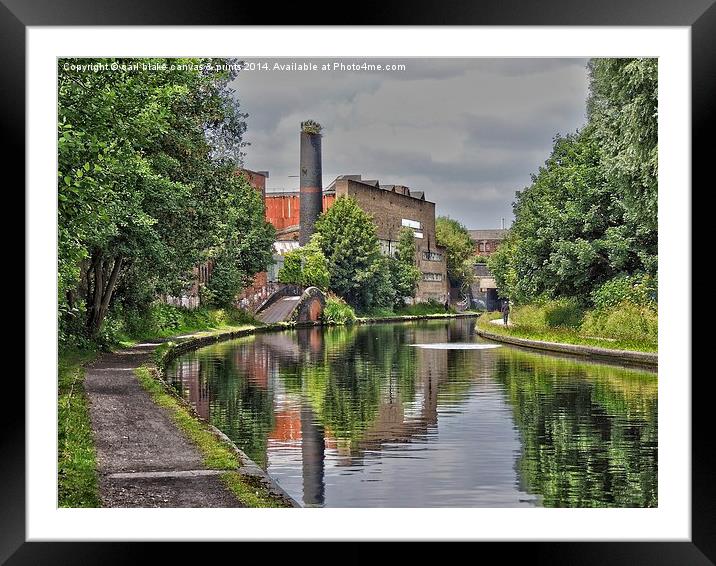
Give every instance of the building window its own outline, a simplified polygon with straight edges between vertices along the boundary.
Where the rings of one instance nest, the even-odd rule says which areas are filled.
[[[430,251],[423,251],[423,259],[429,261],[442,261],[443,257],[441,253],[434,252]]]
[[[438,281],[438,282],[443,280],[443,275],[440,273],[424,272],[423,275],[423,280],[426,281]]]
[[[415,229],[419,229],[421,228],[421,224],[420,222],[408,219],[402,219],[401,224],[401,225],[405,227],[409,227]]]
[[[483,243],[479,243],[478,245],[478,249],[480,252],[484,252],[485,250],[485,244]]]
[[[414,237],[417,238],[421,239],[423,238],[423,234],[422,232],[414,231]]]

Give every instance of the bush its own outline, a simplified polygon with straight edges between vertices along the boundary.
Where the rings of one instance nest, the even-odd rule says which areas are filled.
[[[93,344],[86,331],[86,309],[84,301],[77,301],[73,307],[60,303],[58,310],[58,346],[60,350],[78,349],[83,350],[91,349]]]
[[[455,314],[455,310],[452,306],[446,312],[444,304],[432,299],[427,301],[413,304],[402,308],[397,311],[397,314],[404,315],[410,315],[417,316],[433,314],[443,314],[447,312]]]
[[[353,309],[340,298],[334,295],[328,295],[322,316],[324,322],[328,323],[341,325],[355,321],[356,315]]]
[[[532,328],[543,328],[547,326],[545,312],[545,310],[542,306],[534,304],[530,304],[513,308],[510,316],[515,324],[521,327]]]
[[[538,303],[521,306],[515,308],[512,314],[513,321],[518,325],[523,327],[536,329],[543,328],[554,328],[559,327],[578,328],[581,324],[584,316],[584,312],[581,306],[576,301],[569,299],[560,299],[542,303]]]
[[[396,315],[395,311],[389,307],[374,307],[367,310],[359,311],[360,315],[365,317],[374,318],[378,318],[391,317]]]
[[[207,303],[217,307],[230,307],[233,303],[237,294],[247,284],[246,274],[226,257],[220,257],[215,261],[208,284],[204,287],[202,299],[207,301]]]
[[[625,301],[614,307],[598,309],[587,313],[581,326],[581,334],[629,341],[658,343],[658,311],[653,308]]]
[[[260,325],[250,314],[234,308],[220,309],[213,309],[202,307],[195,309],[187,309],[160,302],[155,302],[142,311],[124,308],[120,305],[115,306],[108,315],[96,343],[99,347],[106,348],[112,347],[124,341],[143,340],[170,336],[183,333],[220,328],[219,327],[246,324]]]
[[[545,318],[546,322],[549,327],[564,327],[577,328],[581,325],[584,314],[582,307],[576,301],[569,299],[559,299],[561,300],[552,301],[545,306]]]
[[[613,278],[602,285],[592,293],[592,302],[597,309],[612,308],[625,302],[656,309],[657,297],[657,280],[649,275],[638,274],[629,276],[624,275]]]
[[[288,252],[284,257],[284,263],[278,274],[279,281],[288,284],[293,284],[305,287],[313,286],[324,290],[328,288],[330,279],[327,260],[320,247],[320,238],[319,234],[314,234],[311,240],[307,245]]]

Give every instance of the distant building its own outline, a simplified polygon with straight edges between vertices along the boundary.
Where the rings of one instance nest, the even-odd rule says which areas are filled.
[[[498,310],[500,306],[497,289],[494,277],[488,268],[486,263],[482,262],[474,265],[474,279],[470,289],[472,308],[489,311]],[[475,256],[488,257],[496,251],[509,234],[509,229],[477,229],[468,231],[474,245]]]
[[[481,256],[490,256],[500,245],[502,243],[509,233],[509,229],[480,229],[478,230],[468,230],[471,238],[475,246],[475,254]]]
[[[322,208],[324,212],[341,196],[350,196],[356,200],[361,209],[373,217],[382,252],[386,255],[393,255],[396,251],[400,230],[405,227],[412,229],[416,243],[416,262],[422,274],[415,297],[418,302],[432,299],[443,303],[449,295],[445,251],[435,243],[435,203],[426,200],[423,191],[413,191],[404,185],[381,185],[378,180],[365,180],[359,175],[340,175],[324,190],[322,196]],[[283,253],[297,247],[300,228],[300,191],[282,191],[266,193],[267,218],[277,230],[277,241],[274,247],[277,253],[276,273],[269,272],[269,280],[276,275]]]
[[[485,263],[477,263],[474,267],[474,278],[470,288],[471,296],[472,308],[480,310],[494,311],[500,309],[500,304],[495,279]]]

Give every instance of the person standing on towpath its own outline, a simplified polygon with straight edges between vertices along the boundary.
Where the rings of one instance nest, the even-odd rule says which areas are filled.
[[[503,323],[506,327],[508,324],[508,319],[510,310],[509,301],[510,300],[505,300],[502,305],[501,311],[502,313],[503,319]]]

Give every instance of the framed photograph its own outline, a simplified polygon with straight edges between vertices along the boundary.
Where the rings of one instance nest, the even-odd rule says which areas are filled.
[[[22,411],[6,413],[1,558],[9,564],[133,560],[147,551],[140,541],[405,541],[496,542],[510,555],[561,563],[714,564],[714,496],[709,463],[704,380],[691,379],[691,179],[705,164],[706,133],[713,122],[715,8],[710,0],[674,5],[632,1],[608,7],[556,0],[541,6],[439,7],[428,2],[366,8],[351,26],[299,21],[300,7],[277,11],[267,26],[257,7],[153,2],[137,7],[74,0],[56,4],[2,0],[2,121],[14,142],[6,163],[26,164],[26,378]]]

